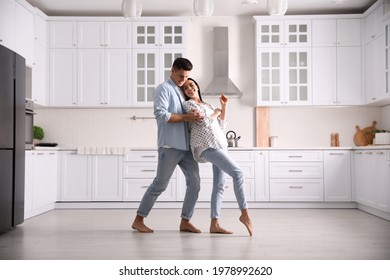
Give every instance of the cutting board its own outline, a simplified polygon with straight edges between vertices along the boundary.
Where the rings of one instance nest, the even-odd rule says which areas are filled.
[[[374,134],[375,129],[376,131],[376,126],[377,122],[375,121],[373,121],[371,126],[361,129],[360,128],[358,125],[355,126],[356,130],[355,134],[353,138],[354,142],[357,146],[366,146],[370,144],[373,144]]]

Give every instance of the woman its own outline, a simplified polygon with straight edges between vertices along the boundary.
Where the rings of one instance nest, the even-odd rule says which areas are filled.
[[[201,97],[199,86],[195,80],[190,78],[182,85],[182,90],[185,95],[184,109],[187,113],[193,111],[201,113],[204,118],[200,121],[190,123],[190,144],[194,158],[199,162],[211,162],[213,166],[213,187],[211,199],[211,216],[210,233],[232,234],[232,232],[221,227],[218,222],[221,210],[222,196],[224,191],[225,179],[225,172],[233,178],[234,191],[241,213],[239,220],[244,224],[248,231],[250,236],[252,236],[252,224],[249,215],[243,187],[244,177],[243,173],[239,166],[230,158],[227,152],[227,141],[223,131],[226,126],[226,109],[228,98],[222,94],[220,98],[221,109],[215,107],[204,102]]]

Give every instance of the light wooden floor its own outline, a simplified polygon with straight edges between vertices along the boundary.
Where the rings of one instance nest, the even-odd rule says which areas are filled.
[[[231,259],[312,260],[341,260],[345,259],[358,260],[390,260],[390,222],[355,209],[250,209],[254,225],[254,237],[249,237],[243,225],[238,221],[239,213],[238,209],[222,209],[221,225],[234,231],[234,235],[212,235],[208,233],[209,209],[197,209],[192,220],[195,225],[201,228],[203,234],[180,233],[178,229],[180,209],[153,209],[146,223],[156,231],[152,234],[141,234],[130,229],[130,225],[135,215],[135,209],[122,209],[55,210],[27,220],[19,227],[0,236],[0,259],[31,259],[65,259],[76,260],[89,259],[93,260],[124,259],[151,260],[156,259],[177,260]]]

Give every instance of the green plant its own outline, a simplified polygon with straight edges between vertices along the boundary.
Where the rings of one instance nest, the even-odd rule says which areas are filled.
[[[389,133],[390,131],[388,130],[382,130],[377,129],[373,130],[365,132],[365,134],[369,134],[382,133]]]
[[[41,140],[44,138],[44,132],[42,128],[38,126],[33,126],[34,135],[34,139]]]

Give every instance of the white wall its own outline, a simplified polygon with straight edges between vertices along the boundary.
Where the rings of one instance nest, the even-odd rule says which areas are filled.
[[[213,46],[213,26],[229,26],[229,76],[239,89],[243,92],[244,96],[238,99],[231,99],[228,110],[229,130],[233,130],[241,136],[240,145],[246,147],[251,147],[255,145],[255,94],[256,90],[255,77],[255,59],[253,27],[250,17],[212,17],[208,18],[194,18],[190,21],[188,47],[188,57],[194,64],[192,75],[199,83],[202,88],[206,88],[213,74],[212,50]],[[46,135],[44,141],[49,142],[56,142],[63,146],[73,147],[82,146],[107,146],[156,147],[156,125],[154,120],[130,120],[130,116],[152,116],[152,109],[38,109],[34,123],[43,127]],[[377,120],[379,128],[390,129],[390,105],[383,109],[355,107],[343,108],[313,108],[307,107],[287,108],[270,108],[270,115],[271,135],[279,135],[279,146],[290,147],[310,147],[329,146],[329,136],[331,132],[340,132],[341,145],[351,146],[356,124],[362,127],[370,126],[373,120]],[[217,105],[219,100],[206,100]]]

